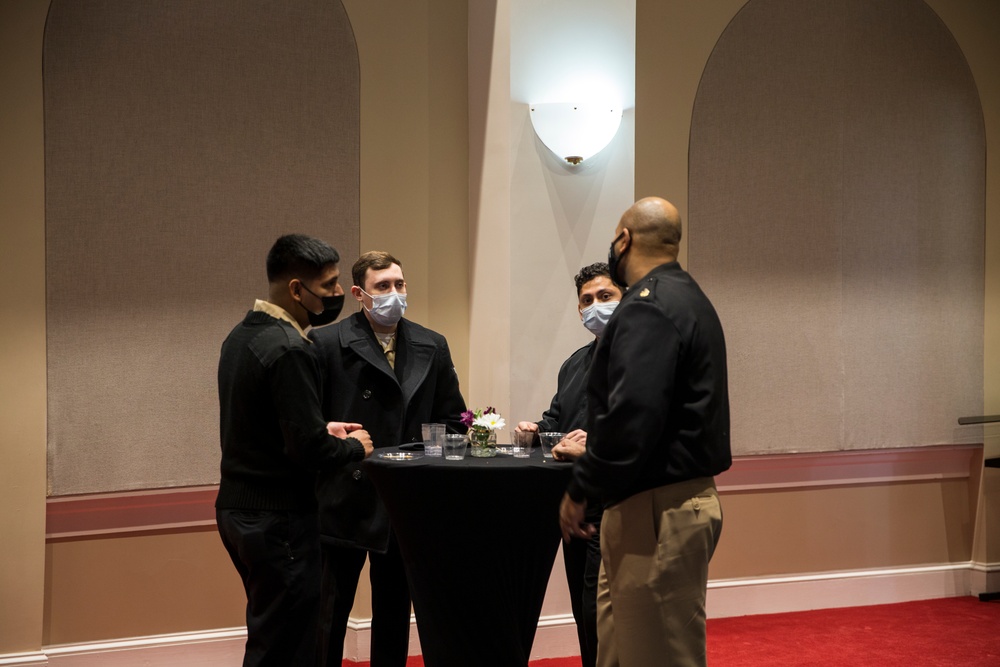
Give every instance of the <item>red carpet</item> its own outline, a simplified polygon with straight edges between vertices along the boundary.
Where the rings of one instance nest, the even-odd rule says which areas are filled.
[[[715,619],[708,621],[708,662],[711,667],[848,667],[902,666],[939,667],[1000,667],[1000,602],[980,602],[976,597],[959,597],[885,605]],[[531,661],[531,667],[580,667],[579,657]],[[408,660],[407,667],[423,667],[422,659],[415,657]],[[345,662],[345,667],[367,667],[368,663]]]
[[[718,619],[710,620],[708,626],[708,663],[714,667],[750,667],[807,665],[820,667],[910,665],[933,667],[1000,666],[1000,602],[980,602],[976,597],[961,597],[885,605]]]

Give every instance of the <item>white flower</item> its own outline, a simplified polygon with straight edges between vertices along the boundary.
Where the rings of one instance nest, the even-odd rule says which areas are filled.
[[[497,413],[488,413],[476,418],[473,423],[473,428],[481,428],[491,430],[499,430],[504,428],[505,424],[505,420]]]

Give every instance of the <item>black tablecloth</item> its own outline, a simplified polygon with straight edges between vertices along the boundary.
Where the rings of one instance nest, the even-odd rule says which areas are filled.
[[[379,458],[378,453],[400,451],[380,449],[362,465],[385,503],[407,568],[424,662],[427,667],[526,667],[549,577],[559,543],[558,506],[568,482],[571,465],[542,458],[539,448],[527,460],[502,454],[490,459],[467,458],[461,461],[448,461],[438,457],[421,457],[411,461],[396,461]]]

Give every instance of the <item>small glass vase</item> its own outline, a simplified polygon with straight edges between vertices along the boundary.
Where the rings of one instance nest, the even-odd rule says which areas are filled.
[[[497,436],[495,431],[484,431],[470,430],[468,434],[470,445],[470,452],[473,457],[488,458],[497,456]]]

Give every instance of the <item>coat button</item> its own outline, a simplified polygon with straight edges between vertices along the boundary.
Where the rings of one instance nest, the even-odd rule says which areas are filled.
[[[356,480],[360,480],[362,476],[362,474],[361,470],[354,470],[352,474],[353,479]]]
[[[372,393],[371,391],[366,389],[362,393],[362,398],[366,400],[370,398]]]

